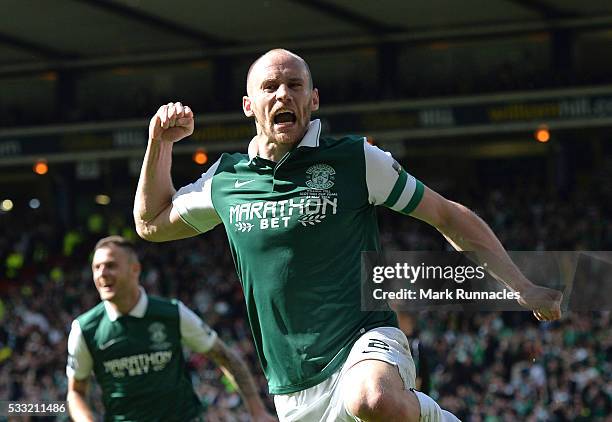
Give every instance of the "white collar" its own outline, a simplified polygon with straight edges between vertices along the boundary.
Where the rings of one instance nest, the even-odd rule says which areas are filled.
[[[315,119],[309,123],[307,131],[297,147],[319,147],[319,140],[321,129],[321,124],[320,119]],[[249,148],[249,157],[250,159],[254,158],[257,154],[257,148]],[[254,142],[256,137],[254,137],[251,142]]]
[[[140,295],[138,301],[134,307],[130,311],[128,315],[138,318],[143,318],[146,312],[148,305],[148,298],[146,293],[143,287],[139,285]],[[122,315],[107,301],[103,301],[104,305],[107,315],[111,322],[115,321]]]
[[[298,147],[319,147],[319,140],[321,129],[321,123],[319,119],[315,119],[309,123],[309,127],[306,133],[301,141],[298,145]]]

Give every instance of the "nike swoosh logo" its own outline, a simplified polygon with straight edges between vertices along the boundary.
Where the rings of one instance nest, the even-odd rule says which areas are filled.
[[[252,180],[242,181],[236,180],[235,183],[235,188],[239,188],[244,186],[255,181],[256,180]]]
[[[101,350],[104,350],[113,345],[123,340],[124,339],[113,339],[99,346],[100,351]]]

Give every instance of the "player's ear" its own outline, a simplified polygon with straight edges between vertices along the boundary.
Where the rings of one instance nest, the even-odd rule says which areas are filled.
[[[252,109],[252,104],[251,99],[247,96],[243,96],[242,107],[243,105],[243,110],[244,114],[248,117],[253,117],[254,113]]]
[[[134,275],[138,278],[141,272],[141,265],[139,261],[136,260],[131,263],[131,270]]]
[[[312,92],[311,107],[311,111],[315,111],[319,109],[319,96],[318,89],[316,88],[314,88]]]

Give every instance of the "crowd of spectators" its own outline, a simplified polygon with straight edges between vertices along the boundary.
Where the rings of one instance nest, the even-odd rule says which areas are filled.
[[[612,412],[612,333],[610,312],[569,313],[559,322],[539,323],[527,312],[481,312],[477,313],[429,311],[416,315],[400,315],[415,322],[403,326],[410,338],[418,338],[420,352],[415,350],[417,365],[427,383],[421,387],[464,421],[604,421]],[[64,400],[66,392],[66,341],[72,319],[96,304],[99,299],[91,279],[90,252],[96,240],[112,232],[136,239],[129,216],[108,210],[70,228],[60,227],[51,216],[40,209],[21,213],[0,213],[0,399],[19,400]],[[247,359],[271,408],[272,403],[255,354],[245,313],[242,294],[223,229],[219,227],[208,235],[164,244],[137,243],[143,264],[142,283],[148,293],[178,298],[204,318],[231,345]],[[568,199],[518,189],[508,192],[492,191],[484,196],[457,198],[475,209],[492,227],[510,250],[612,250],[612,195],[606,191],[573,192]],[[248,417],[238,395],[216,367],[203,355],[191,354],[188,360],[196,390],[208,407],[207,419],[214,422],[247,421]],[[388,250],[442,250],[448,248],[441,236],[423,224],[382,209],[380,214],[382,247]],[[99,391],[94,389],[90,398],[100,413]]]
[[[462,67],[460,59],[452,64],[428,63],[424,70],[417,70],[414,76],[393,80],[375,76],[378,72],[377,67],[368,68],[368,76],[358,67],[342,72],[342,78],[328,76],[314,66],[313,71],[316,78],[316,84],[324,94],[325,106],[346,104],[348,98],[352,102],[369,102],[440,97],[453,97],[469,95],[523,91],[557,89],[610,84],[609,76],[597,77],[590,73],[563,72],[551,67],[540,68],[525,65],[532,62],[528,56],[519,61],[502,61],[485,72],[475,67]],[[148,119],[160,105],[167,103],[172,95],[164,84],[158,88],[153,80],[141,88],[131,87],[119,78],[116,82],[121,87],[102,101],[97,97],[107,91],[103,81],[91,87],[78,85],[79,76],[72,75],[73,88],[64,95],[59,95],[60,87],[46,88],[47,95],[38,99],[38,104],[24,103],[16,92],[14,101],[8,95],[0,104],[0,126],[8,127],[132,119]],[[184,91],[184,81],[175,70],[164,68],[163,72],[176,84],[175,90],[183,89],[179,99],[190,106],[200,114],[238,112],[235,101],[243,91],[244,80],[237,78],[223,93],[230,92],[232,96],[219,96],[214,82],[191,82],[191,89]],[[101,81],[113,74],[113,70],[103,70],[99,77]],[[0,89],[5,82],[10,88],[12,82],[9,78],[6,82],[0,80]],[[394,73],[403,74],[408,71],[401,67]],[[145,66],[141,79],[148,80]],[[22,89],[32,89],[30,85],[22,84]],[[439,75],[436,69],[443,69]],[[448,70],[449,65],[453,68],[452,72]],[[124,107],[127,102],[131,107]],[[380,85],[388,85],[385,89]],[[32,106],[36,112],[32,114]]]

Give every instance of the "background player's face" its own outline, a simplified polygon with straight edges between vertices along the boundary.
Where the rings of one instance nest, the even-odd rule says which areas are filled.
[[[138,289],[138,280],[140,272],[140,265],[131,252],[119,246],[113,244],[97,249],[95,252],[92,261],[93,280],[102,300],[107,300],[112,302],[126,297],[136,289]]]
[[[292,144],[300,141],[307,129],[312,111],[318,110],[319,104],[318,90],[312,88],[309,73],[303,62],[290,54],[280,52],[266,55],[257,62],[251,71],[248,82],[248,96],[243,97],[243,108],[246,115],[255,117],[258,133],[264,135],[272,141],[285,144]]]

